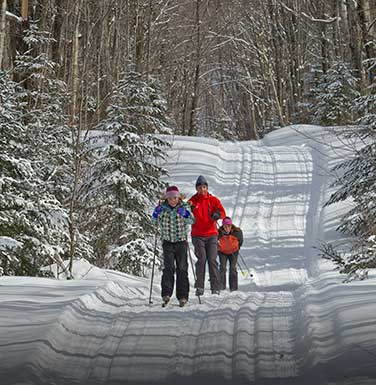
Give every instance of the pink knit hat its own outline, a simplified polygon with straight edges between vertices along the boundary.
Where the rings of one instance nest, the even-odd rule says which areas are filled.
[[[222,225],[232,225],[232,221],[230,217],[225,217],[222,221]]]
[[[166,192],[165,194],[167,198],[180,197],[180,193],[178,187],[174,186],[169,186],[168,188],[167,186]]]

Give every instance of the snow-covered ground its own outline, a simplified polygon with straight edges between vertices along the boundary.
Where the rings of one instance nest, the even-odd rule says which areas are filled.
[[[209,180],[209,191],[220,198],[227,212],[244,231],[245,239],[241,254],[254,276],[239,273],[240,287],[238,292],[222,291],[220,296],[211,295],[208,290],[202,298],[202,305],[192,294],[189,304],[181,310],[174,301],[165,310],[160,307],[159,277],[154,281],[152,306],[148,304],[150,280],[96,268],[83,261],[76,261],[73,281],[31,278],[0,277],[0,384],[7,384],[197,384],[306,384],[325,385],[376,384],[376,278],[374,273],[365,281],[342,285],[342,278],[329,263],[319,258],[316,248],[320,240],[332,239],[345,205],[322,206],[330,195],[331,166],[350,155],[342,142],[317,126],[293,126],[276,131],[259,142],[221,142],[203,138],[174,137],[168,165],[171,184],[177,184],[188,197],[194,193],[194,182],[200,173]]]

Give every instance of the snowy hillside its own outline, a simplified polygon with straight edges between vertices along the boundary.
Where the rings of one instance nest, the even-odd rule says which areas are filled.
[[[153,306],[148,304],[149,280],[98,269],[82,261],[75,262],[75,281],[60,281],[48,279],[0,277],[0,372],[1,384],[245,384],[347,384],[376,384],[376,274],[366,281],[345,285],[329,263],[320,259],[315,248],[321,240],[336,237],[335,229],[344,207],[336,205],[323,209],[323,204],[329,196],[330,168],[349,154],[343,143],[317,126],[294,126],[275,131],[260,142],[220,142],[206,138],[174,137],[168,165],[171,184],[177,184],[188,197],[194,193],[194,182],[200,173],[208,179],[209,191],[220,198],[227,212],[243,230],[245,239],[241,254],[254,275],[240,274],[239,291],[215,296],[206,291],[200,306],[191,289],[190,303],[181,310],[174,301],[165,309],[160,308],[160,290],[158,276],[153,287]]]

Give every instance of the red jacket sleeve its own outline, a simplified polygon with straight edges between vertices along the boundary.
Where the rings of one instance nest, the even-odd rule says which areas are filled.
[[[220,215],[220,219],[222,219],[226,217],[226,213],[224,208],[220,201],[217,197],[211,196],[212,205],[213,209],[212,208],[212,213],[216,211],[219,211]]]

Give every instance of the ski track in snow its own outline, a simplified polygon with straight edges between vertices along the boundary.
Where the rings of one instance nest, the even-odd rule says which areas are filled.
[[[35,278],[0,278],[0,372],[1,384],[175,384],[338,384],[375,384],[376,330],[374,319],[376,308],[375,279],[343,286],[337,273],[333,273],[317,258],[317,241],[331,234],[340,214],[321,208],[328,195],[327,167],[341,155],[331,158],[329,149],[306,136],[328,139],[319,128],[296,126],[303,131],[303,136],[292,129],[271,134],[261,142],[223,143],[203,138],[175,137],[169,160],[170,180],[189,196],[194,193],[194,184],[198,175],[203,174],[209,181],[209,191],[220,198],[228,213],[243,230],[245,239],[241,254],[255,276],[252,280],[239,274],[239,292],[224,291],[218,296],[209,294],[208,283],[200,306],[191,289],[191,300],[185,308],[179,308],[175,299],[165,308],[161,308],[159,280],[154,281],[153,304],[148,306],[149,280],[107,271],[98,280],[95,271],[88,271],[85,280],[69,281],[43,280]],[[190,267],[190,280],[193,285]]]
[[[248,265],[256,271],[257,287],[276,287],[277,280],[281,286],[288,284],[294,287],[301,285],[307,278],[306,262],[304,251],[305,222],[310,203],[310,192],[312,177],[312,159],[309,147],[272,147],[250,142],[207,146],[207,143],[196,143],[186,152],[186,141],[191,138],[176,138],[174,144],[177,151],[171,156],[178,159],[178,165],[171,164],[172,173],[169,179],[191,193],[198,174],[206,175],[209,180],[209,190],[220,197],[228,213],[233,216],[234,222],[240,225],[244,231],[245,239],[242,253]],[[295,274],[289,275],[289,282],[281,281],[285,269],[295,269]],[[192,172],[192,159],[206,160],[210,164],[196,166]],[[240,159],[242,164],[238,166]]]

